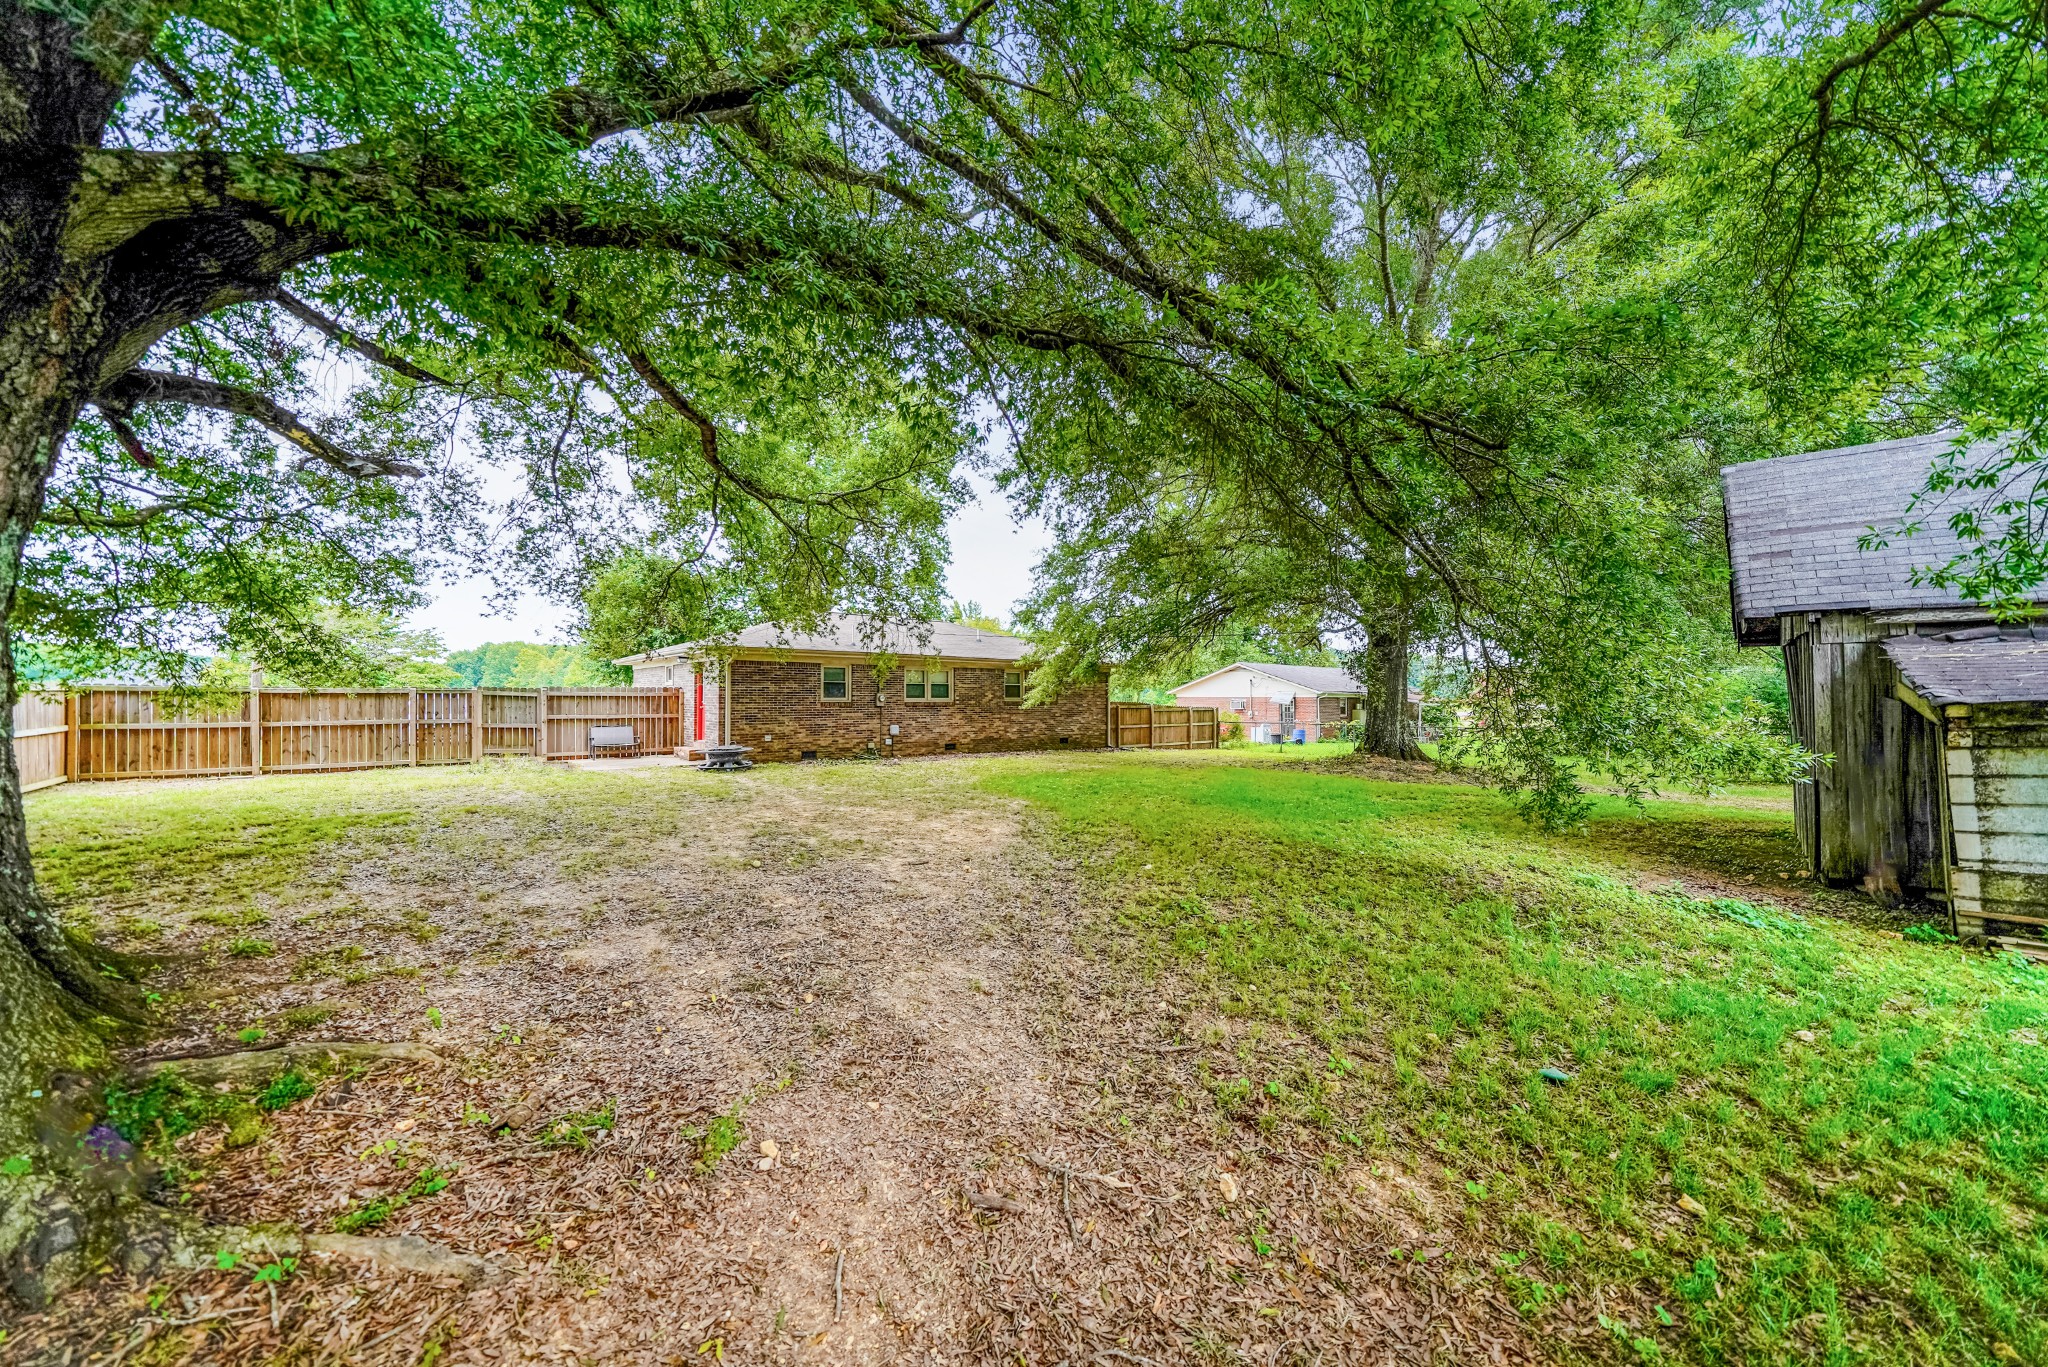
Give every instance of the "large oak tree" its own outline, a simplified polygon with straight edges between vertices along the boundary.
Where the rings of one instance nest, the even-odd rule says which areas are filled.
[[[422,564],[490,531],[565,588],[607,558],[614,582],[683,586],[679,622],[738,575],[760,609],[795,618],[848,603],[902,616],[931,603],[955,466],[988,399],[1011,487],[1066,534],[1039,611],[1053,650],[1046,685],[1111,653],[1145,654],[1254,609],[1350,613],[1395,676],[1407,633],[1467,625],[1516,672],[1495,699],[1586,701],[1575,741],[1618,715],[1617,748],[1654,743],[1644,719],[1685,696],[1684,672],[1627,678],[1628,651],[1682,655],[1699,591],[1670,577],[1712,563],[1711,462],[1863,417],[1902,390],[1913,341],[1780,346],[1846,293],[1842,270],[1809,289],[1811,244],[1839,243],[1888,184],[1880,168],[1845,194],[1726,199],[1805,147],[1817,187],[1842,183],[1829,159],[1898,131],[1878,120],[1852,141],[1853,92],[1929,32],[2002,33],[2031,21],[1925,3],[1730,31],[1721,10],[1689,5],[1165,4],[1040,0],[940,13],[890,0],[437,5],[424,0],[0,0],[0,617],[60,645],[123,621],[162,659],[199,636],[317,664],[321,639],[300,609],[330,598],[401,604]],[[63,931],[35,889],[12,753],[0,760],[0,1150],[32,1148],[30,1094],[58,1065],[93,1066],[111,1022],[136,1011],[118,975]],[[78,1272],[110,1229],[56,1153],[38,1150],[29,1172],[4,1175],[0,1249],[33,1295]],[[160,592],[90,610],[108,558],[140,558]],[[524,477],[491,528],[471,517],[491,461]],[[1522,771],[1557,781],[1557,739],[1530,735]],[[344,398],[318,367],[346,356]]]

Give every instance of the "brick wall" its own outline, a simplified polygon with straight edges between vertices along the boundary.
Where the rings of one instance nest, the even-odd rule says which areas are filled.
[[[876,707],[874,675],[864,663],[849,661],[849,700],[830,703],[819,698],[819,663],[739,660],[731,665],[732,743],[753,746],[756,760],[797,760],[808,750],[821,758],[846,757],[870,751],[911,755],[942,753],[950,743],[959,753],[1058,748],[1103,748],[1107,743],[1107,682],[1075,688],[1049,705],[1029,708],[1003,697],[1001,667],[952,667],[952,699],[941,702],[904,700],[902,669],[891,672],[881,690],[885,704]],[[885,744],[891,724],[900,727],[893,744]]]

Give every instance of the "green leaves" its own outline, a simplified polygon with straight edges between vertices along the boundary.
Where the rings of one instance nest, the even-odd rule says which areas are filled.
[[[1714,473],[1719,464],[1950,415],[2024,428],[2040,408],[2030,292],[2041,262],[2034,13],[2020,5],[1921,16],[1840,72],[1905,10],[1725,16],[1691,7],[1448,6],[1400,0],[1310,6],[1026,4],[980,15],[956,43],[943,14],[788,0],[710,11],[637,0],[591,12],[374,0],[270,6],[212,0],[183,6],[106,140],[206,154],[242,200],[328,235],[290,282],[340,325],[453,381],[317,378],[332,350],[255,304],[169,336],[160,349],[196,372],[329,402],[335,436],[429,470],[417,488],[352,487],[280,466],[267,438],[233,428],[147,426],[167,457],[140,475],[112,433],[93,432],[54,496],[94,523],[45,527],[19,613],[26,639],[52,655],[170,667],[196,650],[229,648],[304,672],[339,639],[310,626],[320,604],[397,613],[436,569],[488,566],[583,607],[591,644],[608,657],[757,615],[803,623],[840,609],[904,618],[936,612],[958,464],[980,449],[1003,487],[1060,532],[1029,619],[1044,639],[1046,689],[1107,659],[1158,667],[1228,627],[1306,638],[1396,632],[1465,657],[1494,710],[1490,761],[1554,820],[1572,815],[1574,756],[1626,786],[1791,766],[1760,720],[1713,699],[1720,557]],[[2011,468],[2023,491],[1984,520],[1999,566],[1966,582],[2009,595],[2028,575],[2024,452]]]

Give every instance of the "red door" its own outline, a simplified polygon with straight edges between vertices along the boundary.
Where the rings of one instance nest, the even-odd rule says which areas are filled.
[[[693,715],[693,739],[699,741],[704,739],[704,684],[702,670],[693,670],[695,689]]]

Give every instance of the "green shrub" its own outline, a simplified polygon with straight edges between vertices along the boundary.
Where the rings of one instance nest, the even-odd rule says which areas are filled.
[[[255,1105],[263,1111],[275,1111],[283,1109],[298,1101],[313,1096],[315,1089],[313,1083],[294,1069],[279,1076],[256,1098]]]

